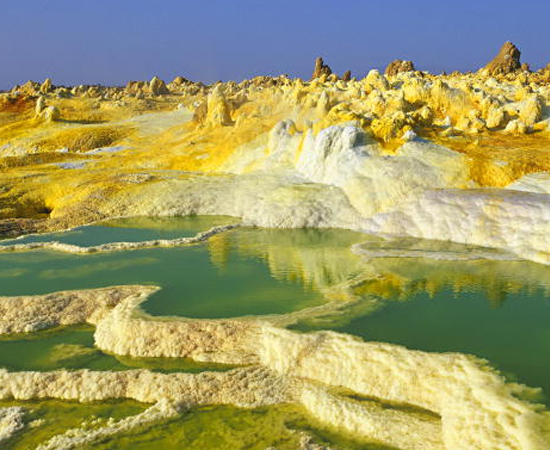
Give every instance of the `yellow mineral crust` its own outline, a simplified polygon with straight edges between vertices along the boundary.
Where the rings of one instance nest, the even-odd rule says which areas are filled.
[[[31,83],[0,95],[0,185],[0,218],[54,218],[41,226],[58,229],[124,213],[120,211],[105,211],[102,204],[148,184],[154,184],[167,178],[185,177],[189,172],[206,174],[291,171],[298,169],[305,181],[335,185],[344,190],[354,207],[364,216],[386,209],[408,193],[433,188],[485,186],[504,187],[527,174],[550,170],[550,161],[547,157],[550,88],[539,73],[526,74],[524,79],[493,78],[484,73],[437,76],[421,72],[402,72],[389,77],[372,70],[363,80],[335,81],[322,76],[306,83],[298,79],[261,77],[241,82],[218,83],[210,86],[178,80],[165,91],[156,79],[150,82],[161,90],[155,94],[147,82],[129,89],[78,86],[73,88],[47,87]],[[327,130],[350,123],[365,135],[361,138],[372,149],[366,153],[380,157],[379,178],[369,190],[353,176],[346,187],[332,179],[311,177],[312,169],[302,155],[305,151],[325,152],[333,150],[329,140],[319,148]],[[465,155],[460,182],[427,182],[418,187],[418,181],[383,175],[394,163],[392,156],[401,156],[404,143],[418,145],[418,135]],[[45,122],[39,115],[48,107],[58,108],[61,117],[52,122]],[[421,163],[432,165],[432,152],[419,151],[414,157]],[[402,168],[405,174],[424,176],[417,167]],[[375,198],[389,197],[396,198],[377,206]],[[361,172],[375,177],[372,167],[361,169],[351,160]],[[349,169],[328,161],[334,171]],[[201,104],[204,116],[193,114]],[[445,172],[445,168],[436,164],[435,171]]]

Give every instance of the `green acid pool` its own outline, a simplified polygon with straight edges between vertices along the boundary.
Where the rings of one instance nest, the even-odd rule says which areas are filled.
[[[71,429],[80,428],[84,422],[97,419],[99,423],[104,423],[110,419],[119,420],[142,412],[149,406],[133,401],[122,401],[96,402],[83,404],[75,402],[48,400],[40,401],[0,401],[0,407],[18,406],[26,409],[25,421],[32,429],[17,434],[7,441],[1,443],[2,450],[32,450],[57,435],[62,434]]]
[[[485,358],[508,377],[534,387],[543,387],[546,403],[550,404],[550,285],[550,267],[524,261],[440,261],[418,258],[378,258],[365,263],[378,276],[356,287],[357,294],[365,297],[376,296],[384,301],[381,307],[345,317],[334,317],[332,323],[325,320],[321,326],[306,319],[293,328],[305,331],[328,329],[355,335],[367,340],[400,344],[412,349],[440,352],[462,352]]]
[[[319,305],[325,302],[322,292],[328,281],[321,267],[320,279],[304,280],[303,264],[309,264],[308,255],[313,251],[315,256],[336,246],[347,255],[351,243],[362,238],[358,233],[344,232],[342,237],[334,230],[325,233],[279,232],[239,229],[213,237],[208,243],[170,248],[151,248],[123,252],[101,253],[78,255],[58,252],[38,251],[19,253],[0,253],[0,294],[5,296],[43,294],[55,291],[94,288],[125,284],[144,284],[159,285],[162,289],[143,305],[143,309],[154,315],[173,315],[197,318],[219,318],[249,315],[280,314]],[[101,230],[112,227],[118,228],[119,222],[82,228],[78,233],[79,244],[86,245],[100,241]],[[220,223],[220,218],[211,221],[194,219],[193,223],[202,224],[192,234]],[[142,237],[150,238],[150,230],[145,230]],[[45,236],[33,236],[32,239],[45,239]],[[345,240],[346,246],[337,246]],[[169,231],[173,233],[173,220]],[[72,237],[66,241],[75,242]],[[123,223],[128,229],[128,221]]]
[[[202,363],[186,358],[138,358],[107,354],[94,347],[93,327],[85,325],[71,327],[34,333],[8,336],[0,336],[0,367],[12,371],[50,371],[60,369],[74,370],[78,369],[103,370],[127,370],[141,368],[157,371],[168,372],[184,371],[192,373],[204,371],[213,371],[227,370],[234,367],[229,365],[209,363]]]

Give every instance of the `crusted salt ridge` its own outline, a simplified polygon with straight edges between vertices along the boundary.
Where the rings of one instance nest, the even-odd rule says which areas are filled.
[[[262,316],[249,316],[231,319],[189,319],[181,317],[173,318],[151,316],[143,312],[139,306],[150,294],[146,292],[129,298],[115,307],[97,323],[94,337],[96,345],[104,351],[115,354],[136,357],[177,357],[192,358],[198,361],[240,365],[258,364],[258,346],[265,324],[270,324],[279,327],[292,325],[305,318],[309,320],[340,315],[348,308],[352,307],[358,300],[350,291],[356,285],[362,283],[363,277],[327,289],[327,303],[321,305],[284,314],[277,314]],[[374,309],[380,307],[382,303],[380,299],[373,297],[367,302],[366,296],[362,296],[361,301]],[[128,335],[136,336],[127,340]],[[337,298],[331,301],[331,297]]]
[[[549,235],[550,237],[550,196],[545,194],[493,189],[467,190],[450,189],[427,191],[418,200],[404,205],[391,212],[375,215],[366,222],[365,231],[377,234],[393,236],[412,236],[425,239],[444,240],[495,248],[510,252],[522,258],[550,265]]]
[[[182,373],[160,373],[143,370],[118,371],[62,370],[50,372],[10,372],[0,368],[0,398],[21,400],[53,398],[86,402],[114,399],[131,399],[146,403],[155,403],[162,400],[168,400],[184,405],[228,404],[244,407],[253,407],[290,401],[292,397],[287,380],[263,368],[251,367],[223,372],[203,372],[198,374]]]
[[[74,371],[38,372],[8,372],[0,369],[0,398],[9,399],[61,398],[86,402],[90,401],[125,398],[157,404],[141,414],[96,430],[78,429],[56,437],[44,444],[43,449],[71,448],[70,445],[89,443],[115,433],[128,430],[141,424],[174,416],[180,406],[194,406],[214,404],[230,404],[242,407],[256,407],[289,402],[303,404],[313,417],[333,428],[352,432],[362,439],[379,441],[405,450],[442,449],[439,419],[421,417],[399,408],[389,411],[378,401],[355,402],[346,397],[332,394],[325,388],[309,381],[280,376],[264,368],[252,367],[219,373],[186,374],[182,373],[164,374],[155,373],[145,370],[117,372]],[[340,410],[341,417],[331,419],[330,414]],[[422,439],[412,439],[408,433],[414,429],[415,435]],[[325,413],[318,410],[327,404]]]
[[[0,252],[18,252],[34,250],[46,250],[80,254],[134,250],[138,249],[156,247],[171,247],[180,246],[203,242],[216,235],[230,230],[239,227],[241,224],[229,224],[215,227],[191,237],[185,237],[168,240],[164,239],[134,242],[115,242],[103,244],[95,246],[81,246],[63,243],[57,241],[39,242],[8,245],[0,246]]]
[[[7,297],[0,297],[0,334],[23,333],[33,332],[62,325],[71,325],[86,322],[94,324],[117,304],[131,297],[146,298],[159,288],[148,286],[119,286],[107,288],[59,292],[43,295]]]
[[[6,441],[12,437],[18,432],[22,430],[25,426],[24,418],[26,413],[25,408],[19,407],[8,407],[4,408],[0,408],[0,444]]]
[[[335,395],[327,389],[311,383],[304,384],[299,394],[299,400],[309,413],[319,421],[338,429],[343,429],[357,437],[369,441],[380,442],[393,448],[416,450],[439,450],[445,448],[442,439],[440,418],[435,415],[410,410],[393,405],[392,406],[370,399],[364,399],[360,401],[340,395]]]
[[[417,406],[438,414],[441,418],[442,440],[446,449],[480,449],[495,448],[520,449],[546,449],[550,443],[548,412],[542,413],[533,406],[514,398],[514,386],[506,384],[504,380],[485,366],[482,361],[460,354],[436,354],[409,350],[399,346],[379,343],[366,343],[349,336],[328,332],[298,335],[289,331],[271,327],[265,330],[262,363],[281,374],[302,379],[309,379],[331,386],[345,387],[360,395],[380,399],[384,402]],[[350,413],[349,419],[341,418],[342,426],[350,431],[354,430],[354,421],[358,419]],[[319,407],[319,416],[323,416],[323,409]]]
[[[187,357],[206,362],[220,362],[230,364],[257,364],[257,359],[253,350],[261,334],[261,322],[257,320],[244,320],[234,319],[214,320],[202,319],[198,320],[186,319],[169,320],[155,319],[139,313],[139,305],[144,299],[134,298],[115,307],[106,317],[97,324],[94,336],[95,342],[100,349],[116,354],[135,357]],[[133,336],[130,340],[127,336]]]

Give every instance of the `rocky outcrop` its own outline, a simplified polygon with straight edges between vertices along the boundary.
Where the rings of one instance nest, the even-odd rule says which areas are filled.
[[[53,87],[52,82],[50,78],[47,78],[42,84],[40,87],[40,92],[44,94],[51,92],[53,89]]]
[[[172,82],[172,84],[177,85],[182,85],[186,84],[191,83],[189,80],[182,76],[176,76]]]
[[[209,96],[207,102],[207,108],[205,120],[205,124],[211,126],[224,126],[232,124],[229,105],[222,90],[222,87],[219,83],[212,91]]]
[[[61,116],[60,110],[55,106],[47,106],[46,102],[44,97],[40,96],[36,102],[35,111],[35,117],[42,119],[47,122],[52,122],[60,120]]]
[[[33,96],[38,94],[40,90],[40,84],[31,80],[29,80],[24,84],[20,86],[16,86],[12,89],[12,93],[18,92],[23,95],[28,96]]]
[[[40,115],[44,110],[46,107],[46,102],[44,98],[45,97],[40,96],[36,102],[35,112],[36,116],[40,116]]]
[[[207,102],[203,101],[195,108],[193,116],[193,121],[199,124],[204,124],[204,123],[206,119],[208,109]]]
[[[394,60],[386,67],[385,72],[385,76],[394,76],[400,73],[411,72],[416,70],[412,61],[404,60]]]
[[[164,81],[155,76],[154,76],[149,83],[149,89],[151,93],[152,94],[156,96],[169,94],[170,93]]]
[[[318,57],[315,62],[315,67],[312,76],[311,80],[319,78],[324,75],[328,76],[332,74],[332,71],[330,67],[326,64],[324,62],[322,57]]]
[[[41,115],[46,122],[52,122],[59,121],[61,118],[61,114],[59,109],[55,106],[50,106],[46,108],[45,109]]]
[[[499,75],[506,75],[518,71],[522,68],[520,61],[521,51],[512,43],[507,40],[501,48],[497,56],[484,67],[488,74],[492,76]]]
[[[131,95],[143,95],[144,91],[147,86],[147,83],[143,81],[129,81],[126,86],[125,89],[125,93]]]
[[[345,71],[342,77],[342,80],[347,82],[351,80],[351,71],[347,70],[348,71]]]

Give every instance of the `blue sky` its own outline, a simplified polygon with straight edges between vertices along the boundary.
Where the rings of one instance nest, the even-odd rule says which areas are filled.
[[[123,84],[130,79],[149,79],[155,74],[168,81],[177,75],[207,82],[232,79],[237,80],[261,74],[277,75],[284,72],[292,76],[310,77],[315,56],[321,55],[337,74],[349,69],[355,75],[363,75],[371,68],[382,68],[394,58],[413,60],[418,68],[432,71],[475,70],[493,57],[504,41],[511,40],[522,50],[522,59],[536,69],[550,62],[550,40],[549,33],[550,1],[466,0],[459,1],[397,0],[276,0],[163,0],[0,0],[0,89],[6,89],[30,79],[40,81],[49,76],[58,84],[98,83]]]

